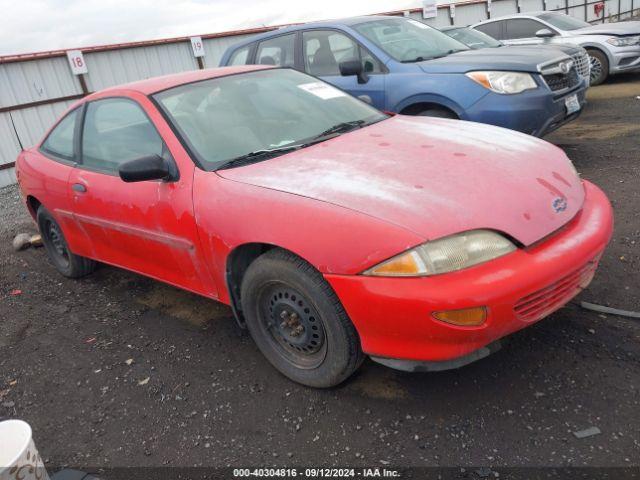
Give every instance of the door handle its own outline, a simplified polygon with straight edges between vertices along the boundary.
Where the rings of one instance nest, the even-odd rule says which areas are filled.
[[[84,185],[79,183],[76,183],[72,185],[72,188],[75,192],[84,193],[88,190],[87,189]]]

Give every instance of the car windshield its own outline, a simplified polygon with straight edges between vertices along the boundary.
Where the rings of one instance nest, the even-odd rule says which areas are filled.
[[[468,50],[466,45],[423,23],[412,19],[398,18],[388,18],[358,24],[353,26],[355,30],[370,40],[394,59],[403,62],[413,62],[427,60],[446,56],[459,51]]]
[[[561,30],[569,31],[587,27],[592,26],[586,22],[567,15],[550,13],[538,15],[540,19],[547,22],[553,26]]]
[[[233,161],[244,158],[253,161],[289,151],[384,119],[388,117],[369,105],[318,79],[290,69],[269,69],[248,72],[210,79],[180,86],[153,95],[202,167],[208,170],[227,167]]]
[[[456,28],[443,31],[447,35],[463,43],[473,49],[502,47],[502,43],[486,34],[477,30],[466,27],[461,28]]]

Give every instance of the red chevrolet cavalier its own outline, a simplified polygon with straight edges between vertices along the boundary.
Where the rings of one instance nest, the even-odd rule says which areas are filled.
[[[36,147],[19,154],[17,173],[27,207],[37,221],[51,262],[66,277],[80,277],[93,271],[97,261],[122,267],[231,305],[239,324],[246,325],[260,350],[275,367],[291,379],[310,386],[323,387],[339,384],[356,370],[366,355],[383,364],[408,371],[454,368],[489,354],[504,336],[536,322],[562,306],[589,283],[612,232],[612,211],[605,194],[591,183],[580,180],[566,154],[551,144],[513,131],[462,121],[387,115],[317,79],[290,69],[243,67],[199,71],[147,80],[94,93],[73,106]]]

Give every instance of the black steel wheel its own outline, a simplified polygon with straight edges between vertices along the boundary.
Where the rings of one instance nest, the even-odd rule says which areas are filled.
[[[260,325],[263,334],[269,339],[275,352],[285,360],[299,368],[306,369],[317,368],[325,359],[327,348],[323,323],[320,319],[320,315],[309,301],[300,292],[284,283],[277,282],[265,285],[258,297]]]
[[[275,368],[294,381],[313,387],[329,387],[339,384],[351,375],[359,366],[364,358],[357,333],[335,293],[317,270],[299,257],[280,249],[274,249],[257,258],[249,267],[243,278],[241,292],[242,309],[250,333],[259,349]]]
[[[58,271],[65,276],[72,278],[78,278],[86,275],[95,270],[96,265],[93,260],[73,254],[70,250],[60,226],[50,213],[41,205],[37,212],[37,222],[45,249],[50,260]]]

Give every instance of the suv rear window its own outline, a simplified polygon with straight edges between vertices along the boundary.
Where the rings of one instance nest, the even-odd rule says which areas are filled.
[[[232,54],[227,64],[231,66],[238,65],[243,65],[247,64],[250,49],[250,45],[245,47],[244,47],[237,50]]]
[[[269,65],[289,67],[293,67],[295,63],[294,54],[296,33],[293,33],[265,40],[259,43],[258,46],[255,63],[263,65]]]

